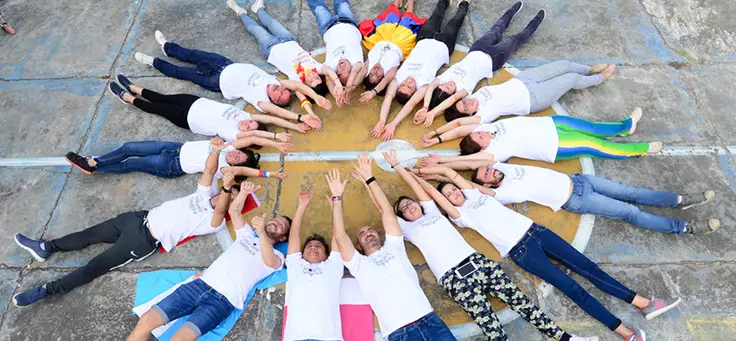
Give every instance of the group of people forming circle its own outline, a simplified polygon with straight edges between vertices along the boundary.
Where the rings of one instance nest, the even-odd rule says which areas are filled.
[[[503,32],[523,5],[516,2],[470,49],[465,58],[437,76],[438,70],[448,62],[471,1],[460,0],[456,14],[442,30],[443,16],[451,1],[440,0],[428,20],[413,14],[414,0],[397,1],[374,19],[357,23],[346,0],[335,0],[333,15],[322,0],[307,0],[326,44],[326,61],[320,64],[296,42],[293,35],[266,12],[262,0],[256,0],[251,9],[261,23],[249,18],[247,10],[228,0],[227,4],[257,39],[261,55],[288,77],[282,81],[251,64],[235,63],[222,55],[184,48],[155,33],[164,55],[196,66],[183,67],[137,52],[135,58],[171,77],[191,81],[230,100],[243,98],[259,112],[251,115],[234,106],[188,94],[165,95],[137,86],[121,74],[109,89],[122,101],[199,134],[217,136],[210,140],[181,143],[157,141],[128,142],[118,149],[96,158],[69,152],[65,158],[85,174],[143,172],[166,178],[202,172],[196,192],[145,211],[128,212],[79,232],[51,240],[35,240],[17,233],[14,241],[41,262],[56,252],[78,250],[97,243],[115,244],[80,268],[58,279],[13,296],[16,306],[27,306],[43,298],[65,293],[125,264],[147,258],[160,246],[167,252],[189,237],[214,233],[224,228],[228,213],[236,230],[237,240],[196,279],[178,288],[143,315],[127,340],[147,340],[150,331],[182,316],[191,315],[172,340],[193,340],[215,328],[233,309],[242,309],[247,294],[258,281],[286,265],[288,278],[285,300],[290,312],[284,328],[284,340],[342,340],[338,287],[345,266],[357,280],[378,319],[382,335],[389,340],[456,340],[444,322],[434,313],[406,253],[404,239],[418,246],[439,284],[467,312],[489,340],[508,340],[486,296],[496,296],[547,336],[557,340],[598,340],[567,333],[534,305],[497,263],[474,250],[452,225],[474,229],[519,266],[557,288],[590,315],[628,341],[646,341],[644,330],[627,326],[549,259],[557,262],[589,280],[602,291],[637,307],[649,320],[670,311],[680,303],[679,297],[644,297],[610,276],[556,233],[503,205],[531,201],[552,209],[622,219],[634,225],[665,233],[703,235],[720,228],[719,219],[684,221],[642,212],[635,204],[685,209],[711,201],[715,192],[675,193],[636,188],[588,174],[568,175],[544,168],[503,163],[513,156],[552,163],[584,156],[620,159],[661,152],[663,143],[616,143],[609,139],[633,135],[643,114],[638,108],[622,122],[592,122],[568,116],[526,117],[550,106],[568,91],[599,85],[615,73],[615,65],[583,65],[561,60],[526,70],[504,83],[475,89],[479,81],[493,76],[515,49],[527,41],[542,23],[546,12],[540,11],[520,33],[502,39]],[[440,113],[448,123],[422,137],[424,147],[460,138],[461,155],[452,157],[428,156],[415,169],[401,168],[394,150],[382,155],[412,190],[414,196],[401,196],[391,205],[372,171],[372,158],[361,154],[351,175],[364,185],[382,220],[384,236],[375,227],[363,226],[353,240],[346,232],[343,219],[343,193],[347,182],[336,168],[326,173],[333,219],[332,241],[314,234],[301,243],[300,226],[312,196],[307,190],[299,195],[295,218],[257,216],[248,224],[241,213],[247,197],[261,188],[243,177],[287,178],[283,170],[260,170],[258,148],[269,145],[285,153],[294,150],[289,133],[268,131],[267,124],[302,133],[322,129],[321,119],[312,112],[312,103],[329,110],[332,105],[324,96],[329,92],[339,107],[349,104],[351,93],[364,84],[361,103],[383,95],[380,117],[371,132],[374,138],[391,139],[399,123],[419,105],[413,122],[429,127]],[[386,121],[394,99],[404,106],[391,122]],[[304,115],[288,110],[294,94],[300,102]],[[288,242],[287,256],[273,248],[276,242]],[[471,181],[460,176],[455,170],[472,170]],[[369,50],[366,61],[360,43]],[[428,180],[440,181],[435,188]]]

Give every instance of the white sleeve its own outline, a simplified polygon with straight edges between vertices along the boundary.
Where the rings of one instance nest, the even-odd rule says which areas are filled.
[[[450,218],[454,224],[460,227],[470,227],[466,220],[465,221],[465,216],[461,210],[458,210],[460,214],[460,217],[456,219],[451,217]]]
[[[385,242],[384,245],[389,247],[396,248],[400,250],[405,253],[406,253],[405,245],[403,236],[394,236],[386,234],[385,238]]]
[[[356,250],[354,250],[354,252],[353,256],[350,261],[344,262],[343,261],[344,266],[348,268],[353,276],[357,278],[356,274],[360,271],[360,267],[362,262],[365,257],[365,256],[361,254]]]
[[[473,188],[474,189],[464,189],[460,191],[465,195],[465,196],[467,200],[477,200],[481,198],[483,194],[477,189]]]
[[[248,223],[244,223],[246,224],[241,228],[237,229],[238,228],[235,229],[236,239],[234,240],[238,241],[241,240],[250,236],[255,236],[255,232],[252,228]]]
[[[475,114],[481,118],[481,123],[484,124],[489,124],[495,121],[501,116],[499,112],[496,111],[491,108],[483,108],[483,109],[479,111]]]
[[[219,127],[219,130],[217,135],[224,139],[227,142],[232,142],[237,140],[237,134],[241,132],[236,123],[231,125],[229,123],[228,125]]]
[[[420,206],[424,209],[424,214],[427,215],[442,215],[442,213],[436,204],[433,200],[429,200],[431,201],[426,201],[420,202]]]
[[[496,132],[497,130],[496,126],[493,124],[492,124],[485,123],[480,125],[473,130],[473,132]]]
[[[274,271],[278,271],[284,268],[284,255],[278,250],[274,249],[274,252],[280,259],[281,260],[280,265],[278,268],[273,269]]]
[[[336,272],[335,277],[339,272],[339,277],[342,278],[343,270],[345,266],[342,260],[341,254],[340,253],[336,251],[332,251],[328,259],[331,263],[331,265],[332,269]]]
[[[214,190],[215,188],[216,190],[216,181],[212,183],[214,184],[209,186],[204,186],[198,183],[197,189],[195,193],[205,195],[211,198],[213,196]]]

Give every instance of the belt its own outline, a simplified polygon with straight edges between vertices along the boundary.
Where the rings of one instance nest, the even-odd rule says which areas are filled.
[[[357,28],[358,27],[356,23],[352,20],[348,18],[341,17],[337,17],[335,21],[331,24],[328,26],[327,30],[340,23],[350,24],[356,27]]]

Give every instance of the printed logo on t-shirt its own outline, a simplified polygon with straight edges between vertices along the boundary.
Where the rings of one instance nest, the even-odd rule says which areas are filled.
[[[497,138],[506,134],[507,133],[507,129],[502,121],[498,121],[494,123],[493,124],[493,128],[491,132],[493,132],[494,133],[496,138]]]
[[[193,215],[197,215],[205,212],[209,212],[211,210],[209,206],[209,200],[201,196],[193,196],[189,198],[188,207]]]
[[[339,59],[346,54],[347,49],[346,46],[342,45],[344,46],[340,46],[334,49],[333,49],[332,53],[333,57],[335,57]]]
[[[518,180],[523,180],[525,176],[527,173],[525,169],[521,167],[513,167],[511,172],[504,172],[505,179]]]
[[[454,67],[449,70],[451,73],[450,72],[451,77],[450,78],[454,80],[463,80],[467,76],[468,72],[465,70],[459,67]]]
[[[418,225],[420,227],[424,227],[431,226],[435,224],[440,220],[445,218],[439,216],[433,215],[429,216],[426,216],[420,221],[413,222],[414,225]]]
[[[484,103],[492,99],[493,97],[491,92],[489,88],[487,87],[483,87],[473,95],[473,98],[479,101],[479,103]]]
[[[303,275],[312,276],[320,275],[323,273],[321,268],[318,264],[314,264],[304,261],[304,263],[302,266],[302,273]]]
[[[468,201],[468,202],[466,206],[467,209],[476,210],[484,206],[488,199],[488,196],[484,195],[481,195],[479,199],[474,201]]]
[[[222,117],[226,120],[237,120],[240,115],[243,111],[233,106],[229,106],[223,113],[222,111]]]
[[[259,72],[255,72],[250,75],[250,76],[247,81],[247,85],[254,88],[261,84],[264,79],[265,78],[263,74]]]
[[[389,262],[395,258],[393,254],[389,252],[382,250],[380,251],[375,253],[369,256],[368,257],[369,260],[377,266],[382,267],[389,263]]]
[[[423,66],[423,63],[417,62],[412,62],[410,63],[405,63],[403,67],[405,67],[407,71],[411,74],[419,74]]]
[[[251,255],[255,255],[255,254],[260,252],[260,248],[259,241],[255,236],[249,236],[245,238],[244,238],[239,241],[240,245]]]

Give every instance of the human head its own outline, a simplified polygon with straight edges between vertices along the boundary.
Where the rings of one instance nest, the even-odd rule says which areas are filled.
[[[329,90],[325,82],[325,78],[324,77],[317,74],[317,79],[319,80],[318,82],[312,81],[311,83],[316,85],[310,86],[315,92],[316,93],[321,96],[325,96],[329,91]]]
[[[433,90],[430,102],[429,108],[432,109],[436,108],[438,106],[452,95],[452,93],[447,92],[438,87]]]
[[[359,231],[356,238],[356,250],[366,255],[369,255],[377,251],[381,248],[382,244],[381,236],[377,230],[370,226],[362,226]]]
[[[410,99],[416,91],[416,80],[412,77],[408,77],[399,84],[395,97],[400,104],[405,105]]]
[[[368,76],[364,79],[363,83],[368,90],[375,88],[383,79],[385,75],[385,72],[381,64],[377,63],[369,70]]]
[[[420,204],[412,198],[407,196],[401,196],[394,202],[394,213],[399,217],[407,221],[414,221],[420,218],[424,215],[423,209]]]
[[[336,68],[336,73],[340,81],[343,85],[347,85],[347,82],[353,67],[349,60],[343,58],[338,61]]]
[[[486,148],[490,143],[493,134],[489,132],[479,131],[481,132],[473,132],[469,135],[463,138],[460,143],[460,147],[461,155],[468,155],[477,153]]]
[[[238,121],[238,127],[240,131],[248,131],[261,130],[265,130],[265,126],[254,120],[250,119],[248,119],[244,120]]]
[[[442,182],[438,184],[437,189],[452,205],[459,207],[465,204],[465,199],[464,195],[458,187],[451,183],[447,182]]]
[[[264,229],[267,236],[272,240],[277,242],[282,241],[286,241],[288,238],[291,225],[292,221],[290,217],[284,216],[276,216],[267,222]]]
[[[466,117],[473,115],[478,112],[479,104],[478,100],[473,98],[465,97],[456,103],[445,110],[444,115],[447,122],[451,122],[451,121],[459,118]]]
[[[329,247],[324,237],[317,234],[313,234],[307,238],[302,248],[302,256],[307,262],[312,263],[319,263],[325,261],[328,257],[329,251],[330,253]]]
[[[498,188],[505,177],[505,174],[501,171],[492,167],[491,165],[486,165],[488,166],[478,168],[473,171],[471,177],[471,181],[477,184],[487,187],[494,188]]]
[[[279,84],[269,84],[266,89],[269,98],[271,102],[280,107],[284,108],[289,106],[292,99],[292,95],[290,90],[283,86]]]
[[[249,149],[243,148],[239,149],[233,150],[225,152],[225,158],[227,163],[231,166],[239,166],[252,168],[256,168],[258,164],[260,158],[260,154],[256,153]]]

